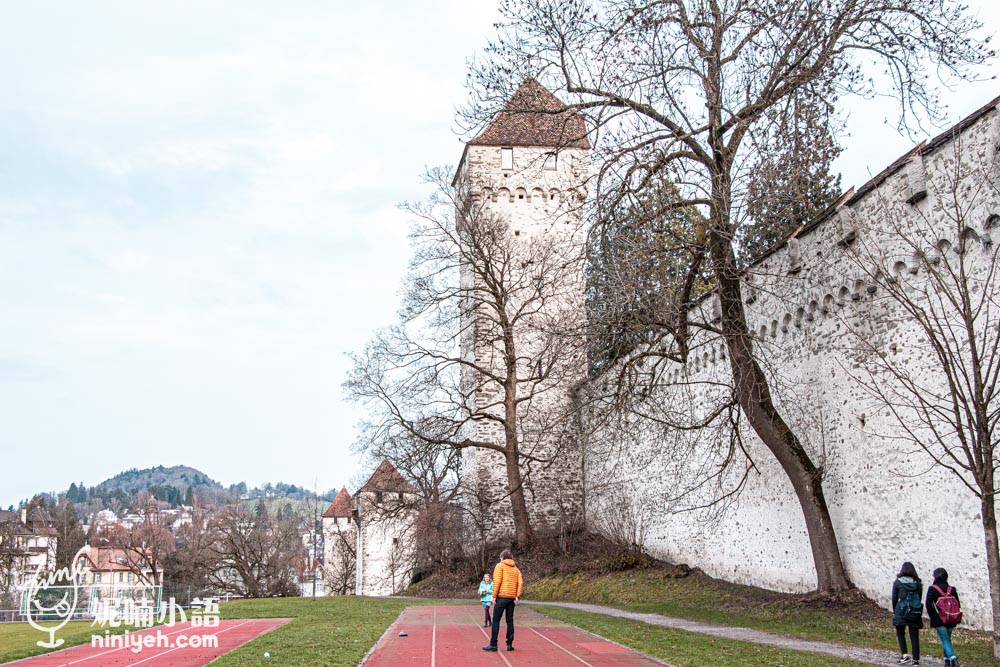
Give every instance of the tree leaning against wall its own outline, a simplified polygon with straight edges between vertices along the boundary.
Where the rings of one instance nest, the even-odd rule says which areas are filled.
[[[746,419],[782,467],[797,495],[809,536],[820,591],[850,589],[823,490],[822,471],[776,406],[748,327],[742,285],[746,277],[733,244],[748,219],[744,192],[760,156],[754,155],[752,136],[763,134],[780,115],[796,108],[785,103],[803,91],[818,93],[832,85],[837,92],[868,94],[894,87],[899,96],[904,121],[918,108],[934,114],[938,104],[923,72],[930,65],[961,77],[969,64],[982,62],[993,54],[972,36],[978,26],[957,4],[932,0],[874,1],[716,3],[706,0],[641,3],[630,0],[514,0],[501,7],[506,21],[499,39],[473,67],[469,78],[477,98],[464,115],[469,124],[480,126],[508,99],[511,88],[526,76],[537,76],[545,83],[574,97],[567,106],[588,115],[599,168],[593,190],[600,214],[625,197],[664,177],[682,189],[677,207],[698,206],[706,215],[701,252],[693,254],[690,275],[701,273],[703,263],[714,279],[721,306],[717,325],[703,325],[725,339],[736,399]],[[656,353],[664,358],[684,363],[686,330],[700,324],[688,320],[689,309],[683,302],[675,310],[679,319],[669,327],[680,344]],[[890,81],[874,82],[864,67],[877,57],[885,66]]]
[[[846,254],[888,304],[884,318],[892,320],[899,331],[913,331],[913,335],[892,342],[871,336],[846,320],[864,362],[851,374],[869,393],[877,410],[890,413],[897,428],[890,436],[924,452],[935,465],[953,473],[980,502],[993,618],[994,655],[1000,657],[1000,562],[996,516],[997,470],[1000,460],[1000,258],[1000,112],[1000,98],[987,107],[992,123],[980,123],[978,136],[959,125],[953,132],[956,137],[942,149],[932,145],[916,150],[904,167],[910,189],[899,198],[879,197],[879,225],[861,229]],[[925,175],[925,154],[935,154],[935,178]]]

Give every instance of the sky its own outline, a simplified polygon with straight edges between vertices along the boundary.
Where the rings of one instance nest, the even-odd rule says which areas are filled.
[[[407,217],[396,205],[428,194],[419,177],[427,166],[457,163],[462,151],[454,111],[465,99],[466,62],[491,38],[498,15],[493,0],[436,0],[432,2],[123,2],[30,3],[0,0],[0,508],[42,491],[64,491],[72,481],[91,486],[125,469],[188,464],[225,484],[283,481],[321,490],[356,485],[363,472],[351,448],[362,409],[346,401],[341,386],[349,367],[348,352],[360,350],[376,328],[392,323],[408,256]],[[891,99],[846,102],[849,135],[838,163],[845,187],[860,185],[913,145],[912,138],[896,134]],[[951,124],[1000,94],[1000,82],[955,83],[945,92]],[[990,33],[1000,28],[1000,11],[987,0],[971,0]]]

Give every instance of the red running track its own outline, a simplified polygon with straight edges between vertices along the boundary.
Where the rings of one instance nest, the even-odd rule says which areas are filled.
[[[481,647],[489,643],[489,628],[482,627],[482,608],[470,606],[415,606],[407,608],[385,634],[363,665],[367,667],[404,667],[411,666],[432,667],[479,666],[502,667],[643,667],[662,666],[666,664],[570,625],[548,618],[521,605],[516,608],[514,652],[505,651],[506,624],[501,622],[498,653],[484,652]],[[399,632],[406,632],[408,636],[399,638]]]
[[[147,667],[201,667],[218,657],[257,637],[285,624],[292,619],[251,619],[247,620],[222,620],[217,627],[192,627],[190,622],[178,624],[172,627],[162,626],[128,634],[130,641],[145,636],[159,639],[159,646],[143,647],[141,651],[136,651],[132,648],[135,644],[120,648],[94,647],[89,643],[20,660],[5,664],[20,667],[94,667],[143,665]],[[196,648],[188,646],[196,636],[200,639],[211,635],[216,636],[217,646]]]

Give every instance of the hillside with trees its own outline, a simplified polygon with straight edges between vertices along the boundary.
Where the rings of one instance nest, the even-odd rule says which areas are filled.
[[[40,492],[30,500],[21,501],[21,507],[30,503],[38,504],[37,499],[44,499],[46,506],[57,506],[62,501],[71,501],[82,518],[106,508],[117,512],[143,509],[151,500],[164,509],[183,506],[214,507],[241,500],[268,499],[299,501],[313,500],[317,495],[312,491],[295,484],[267,482],[252,488],[245,481],[225,486],[198,469],[186,465],[160,466],[142,469],[130,468],[92,486],[79,482],[71,483],[67,490],[54,493]],[[332,498],[332,492],[318,494],[321,500]]]

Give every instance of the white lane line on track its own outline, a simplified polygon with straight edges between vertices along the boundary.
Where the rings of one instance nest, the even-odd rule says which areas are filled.
[[[431,664],[431,667],[436,667],[436,607],[433,607],[432,636]]]
[[[117,647],[95,655],[91,655],[81,659],[66,663],[63,663],[62,667],[75,664],[96,657],[117,651],[122,649],[122,647]],[[50,651],[52,652],[38,654],[34,656],[30,656],[3,664],[7,666],[28,661],[43,655],[49,655],[57,651]],[[87,645],[85,643],[71,646],[59,650],[68,650],[85,646]],[[185,628],[180,628],[170,633],[167,633],[167,636],[184,631]],[[151,632],[153,628],[135,634],[141,634],[148,631]],[[165,626],[157,626],[161,628]]]
[[[188,648],[187,646],[183,647],[177,646],[176,648],[170,649],[134,663],[130,665],[138,665],[150,661],[177,650],[181,648]],[[212,634],[216,636],[237,628],[252,622],[252,621],[258,619],[251,619],[237,625],[231,626]]]
[[[123,646],[110,649],[106,651],[93,655],[89,655],[83,658],[63,664],[66,666],[77,664],[106,654],[124,650],[131,650],[130,646]],[[160,636],[169,636],[183,632],[188,629],[186,626]],[[143,635],[147,633],[151,633],[155,631],[157,627],[154,627],[135,634]],[[115,637],[120,635],[111,635]]]
[[[507,666],[508,667],[513,667],[512,663],[510,663],[504,654],[498,648],[498,654]],[[491,638],[491,634],[486,632],[485,628],[479,627],[480,630],[488,642]],[[470,614],[470,618],[473,618]]]
[[[548,638],[533,628],[528,628],[533,632],[558,648],[571,656],[577,660],[581,663],[590,667],[595,667],[564,647]]]

